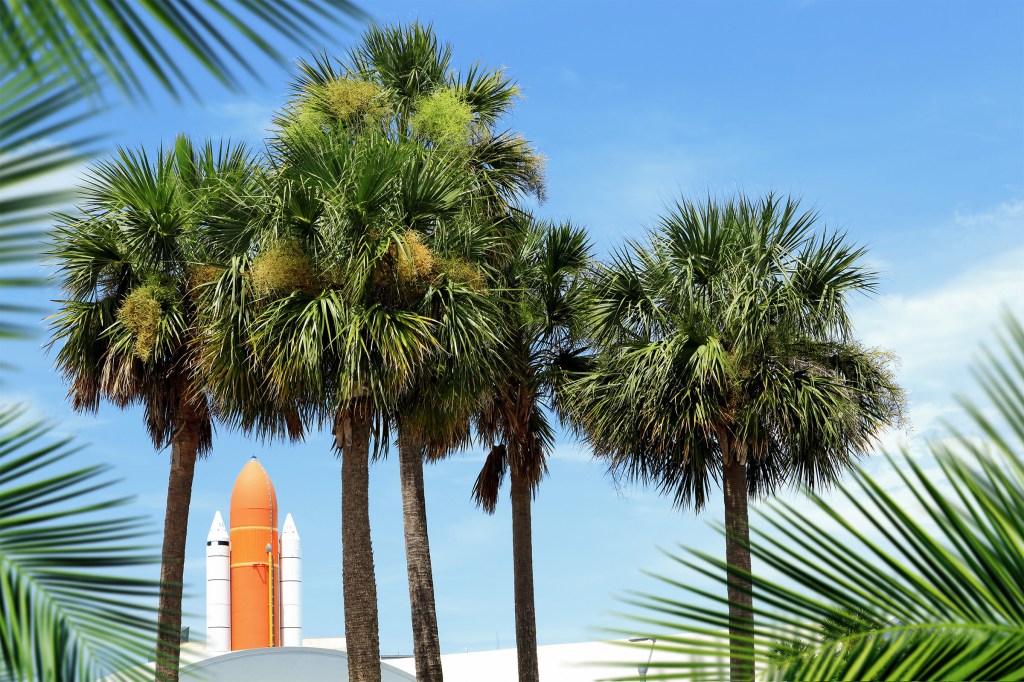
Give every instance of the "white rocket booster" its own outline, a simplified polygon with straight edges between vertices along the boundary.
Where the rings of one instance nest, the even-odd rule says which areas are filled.
[[[207,539],[206,563],[207,581],[207,651],[212,654],[223,653],[231,651],[231,598],[230,575],[230,538],[219,510],[215,515]]]
[[[281,600],[281,637],[283,646],[302,646],[301,609],[301,551],[300,538],[291,514],[287,514],[280,537],[280,578]]]

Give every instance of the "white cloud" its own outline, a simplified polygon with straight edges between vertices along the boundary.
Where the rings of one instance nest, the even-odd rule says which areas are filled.
[[[1024,244],[992,255],[983,262],[975,263],[935,288],[915,294],[893,293],[858,305],[852,313],[860,338],[870,345],[892,350],[901,360],[899,377],[912,393],[938,394],[946,397],[963,384],[970,362],[985,341],[991,339],[1004,307],[1024,319],[1024,298],[1019,293],[1024,290]],[[981,235],[1005,231],[1009,226],[1024,227],[1024,202],[1008,202],[988,212],[956,216],[953,221]]]
[[[1024,223],[1024,200],[1012,200],[1001,203],[994,208],[986,211],[968,213],[956,212],[953,222],[960,228],[971,230],[1013,230],[1019,233],[1019,229]]]
[[[214,116],[232,122],[230,130],[243,137],[258,140],[264,139],[272,124],[275,106],[253,100],[239,100],[230,102],[224,102],[210,106],[210,111]]]

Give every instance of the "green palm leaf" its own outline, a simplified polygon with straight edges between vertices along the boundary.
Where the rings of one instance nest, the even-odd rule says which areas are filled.
[[[238,46],[247,43],[276,60],[284,59],[272,43],[272,33],[296,43],[308,43],[328,36],[327,29],[349,18],[364,19],[366,15],[350,0],[294,0],[284,3],[261,0],[204,0],[194,3],[141,2],[136,5],[119,0],[91,0],[83,2],[3,0],[0,4],[0,25],[5,39],[0,42],[0,62],[14,69],[38,75],[51,75],[50,64],[40,65],[37,54],[53,54],[62,69],[81,88],[94,91],[105,76],[123,92],[136,97],[146,94],[140,72],[148,72],[162,88],[177,95],[183,90],[193,94],[187,71],[178,66],[169,51],[174,44],[184,48],[199,64],[226,85],[235,86],[239,69],[256,76]]]
[[[71,199],[73,193],[66,188],[27,189],[27,185],[80,163],[89,156],[88,150],[94,140],[81,138],[63,143],[50,143],[48,138],[68,131],[84,117],[80,114],[71,114],[80,96],[75,85],[62,78],[41,79],[27,71],[9,71],[0,76],[0,274],[0,288],[32,286],[41,282],[29,272],[9,270],[31,260],[39,250],[40,232],[31,227],[45,221],[48,210]],[[24,307],[4,302],[0,304],[0,338],[24,337],[28,329],[11,321],[12,317],[32,311]]]
[[[754,663],[766,679],[873,680],[909,680],[1018,679],[1024,662],[1024,398],[1024,328],[1010,316],[1000,339],[1001,357],[989,352],[975,373],[992,404],[991,410],[963,403],[975,426],[986,435],[985,443],[957,432],[929,447],[942,476],[908,455],[888,458],[913,500],[893,497],[861,468],[829,498],[809,495],[816,515],[785,503],[773,504],[751,536],[751,553],[760,564],[780,576],[775,580],[750,576],[756,609]],[[653,662],[651,679],[706,679],[720,676],[728,665],[727,600],[682,581],[662,579],[677,590],[671,598],[644,594],[629,601],[643,610],[634,619],[642,629],[687,633],[679,636],[657,635],[656,652],[706,657],[681,664]],[[725,561],[691,550],[675,559],[686,569],[724,583]],[[855,509],[853,514],[838,511],[840,506]]]
[[[119,576],[115,573],[132,566],[150,566],[159,560],[148,548],[135,544],[142,534],[144,524],[140,518],[112,516],[128,500],[97,497],[96,493],[111,484],[103,479],[104,467],[90,466],[68,470],[66,460],[78,452],[69,439],[57,440],[48,435],[48,425],[24,420],[22,408],[0,405],[0,623],[0,679],[88,680],[147,661],[155,632],[152,609],[144,605],[158,594],[157,582]]]

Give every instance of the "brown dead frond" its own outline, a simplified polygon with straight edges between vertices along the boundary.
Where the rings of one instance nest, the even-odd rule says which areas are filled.
[[[492,447],[477,478],[472,491],[472,498],[486,513],[493,514],[496,508],[501,486],[508,467],[506,455],[506,449],[504,444],[499,444]]]

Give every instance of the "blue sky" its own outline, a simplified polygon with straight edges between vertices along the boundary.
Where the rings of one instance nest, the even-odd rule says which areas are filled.
[[[881,294],[852,304],[858,329],[866,342],[893,350],[902,360],[899,376],[911,394],[911,431],[886,435],[883,445],[919,451],[942,419],[958,421],[952,391],[969,391],[968,363],[997,321],[1001,304],[1024,315],[1024,4],[1015,2],[566,2],[378,2],[366,8],[380,21],[428,20],[454,48],[456,64],[504,65],[520,83],[525,97],[508,125],[523,132],[548,157],[548,200],[537,213],[586,225],[603,254],[652,223],[666,202],[679,195],[791,193],[820,210],[824,223],[869,246],[871,259],[882,271]],[[594,628],[624,626],[617,597],[629,589],[660,589],[641,568],[689,579],[657,550],[683,544],[717,554],[723,542],[706,524],[722,515],[716,498],[702,517],[674,510],[653,492],[615,483],[583,448],[565,437],[556,450],[533,512],[538,631],[541,644],[583,640],[598,634]],[[282,512],[292,512],[303,540],[305,636],[340,636],[342,629],[339,470],[326,434],[314,434],[301,446],[260,443],[220,430],[210,459],[197,467],[186,567],[188,623],[203,630],[204,540],[215,510],[226,513],[233,480],[250,454],[258,455],[274,480]],[[427,498],[442,649],[447,652],[512,646],[514,634],[509,506],[505,498],[493,517],[483,515],[468,498],[483,457],[478,450],[427,469]],[[154,543],[162,520],[168,452],[154,454],[138,413],[105,407],[95,416],[74,415],[63,400],[65,390],[36,341],[11,347],[7,360],[21,367],[0,389],[3,398],[23,400],[91,445],[79,457],[113,464],[119,490],[139,495],[133,508],[153,518]],[[159,95],[143,108],[120,106],[88,125],[109,135],[110,144],[155,146],[178,133],[249,140],[255,145],[287,89],[289,69],[256,58],[264,83],[246,82],[244,93],[231,93],[197,70],[194,82],[204,101],[177,102]],[[412,653],[396,461],[383,461],[372,468],[371,503],[383,653]],[[340,55],[359,35],[340,30],[331,45],[279,46],[294,57],[321,46]],[[882,480],[893,480],[891,469],[876,459],[867,464]],[[36,296],[42,308],[56,293]]]

